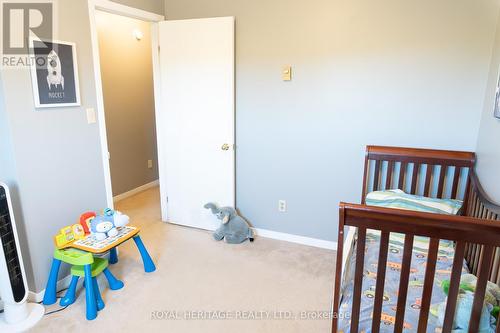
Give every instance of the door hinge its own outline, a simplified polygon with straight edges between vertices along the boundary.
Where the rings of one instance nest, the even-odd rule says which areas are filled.
[[[160,52],[160,46],[158,46],[158,52]]]

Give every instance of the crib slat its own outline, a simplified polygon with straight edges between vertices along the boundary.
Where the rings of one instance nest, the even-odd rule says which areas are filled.
[[[447,170],[447,166],[443,165],[442,165],[440,170],[440,174],[439,179],[437,197],[440,198],[444,198],[444,183]]]
[[[376,160],[375,163],[375,169],[373,185],[373,191],[377,191],[379,187],[380,166],[380,160]]]
[[[420,164],[414,163],[413,167],[413,171],[411,185],[411,194],[416,194],[417,181],[418,177],[418,173],[420,168]]]
[[[426,196],[431,197],[430,193],[431,177],[434,166],[429,164],[427,164],[427,167],[425,179],[424,196]]]
[[[366,228],[359,228],[358,231],[357,247],[356,254],[356,261],[354,281],[353,300],[351,319],[351,333],[357,333],[359,328],[359,320],[361,297],[362,283],[363,279],[364,261],[365,248],[366,234]]]
[[[469,333],[474,333],[478,331],[479,323],[483,306],[483,304],[490,268],[494,247],[493,246],[485,245],[482,252],[480,263],[480,267],[476,287],[473,304],[472,311],[469,323]]]
[[[386,181],[385,190],[390,190],[391,188],[392,177],[393,167],[393,161],[389,161],[388,164],[387,170]]]
[[[497,279],[499,275],[500,267],[500,261],[499,263],[500,257],[500,248],[496,248],[495,255],[494,253],[494,258],[492,267],[492,271],[490,274],[490,281],[496,283]]]
[[[478,252],[478,248],[480,247],[476,244],[473,244],[472,247],[471,255],[469,264],[471,267],[471,272],[472,274],[476,274],[476,270],[477,266],[475,262],[476,255]]]
[[[464,242],[457,242],[455,252],[452,269],[452,273],[450,281],[450,284],[445,313],[443,328],[443,332],[447,333],[451,331],[455,313],[457,298],[459,290],[459,286],[461,275],[463,259],[464,258],[465,244]]]
[[[476,201],[477,195],[474,190],[473,191],[469,200],[469,205],[468,209],[466,213],[467,215],[475,217],[475,208],[477,200]]]
[[[380,248],[379,253],[377,275],[374,305],[372,323],[372,333],[378,333],[380,329],[380,322],[381,316],[384,291],[385,278],[387,262],[388,251],[389,237],[390,233],[385,231],[381,232]]]
[[[458,197],[458,186],[461,172],[461,168],[457,166],[455,168],[453,182],[452,191],[451,195],[452,194],[451,198],[453,199],[457,199]]]
[[[480,217],[482,219],[486,219],[486,216],[488,212],[487,208],[483,205],[481,210]]]
[[[469,249],[469,245],[470,244],[466,243],[465,250],[464,258],[467,268],[469,268],[468,264],[467,264],[469,259],[468,254]]]
[[[398,294],[397,309],[394,332],[399,333],[403,331],[404,318],[406,305],[408,286],[411,263],[414,236],[410,234],[406,234],[405,237],[404,249],[402,261],[402,266],[400,278],[400,282]]]
[[[474,248],[475,245],[471,243],[469,243],[468,246],[469,247],[468,251],[467,260],[467,264],[472,274],[472,269],[473,265],[472,260]]]
[[[474,266],[473,274],[477,275],[479,267],[479,264],[482,252],[483,252],[483,246],[477,244],[475,245],[476,249],[473,259],[473,268]]]
[[[472,192],[468,201],[468,205],[467,209],[465,213],[465,215],[474,216],[473,214],[475,202],[476,202],[476,195],[477,195],[475,191],[472,191]]]
[[[419,319],[418,324],[418,332],[426,332],[430,306],[433,286],[439,243],[439,239],[435,238],[431,238],[429,246],[424,283],[421,306]]]
[[[403,162],[401,162],[400,169],[398,187],[399,189],[404,191],[404,180],[407,169],[407,163]]]
[[[334,288],[333,308],[333,312],[338,314],[340,311],[341,280],[342,274],[343,260],[338,258],[343,258],[344,252],[344,243],[345,211],[342,207],[339,210],[339,221],[337,251],[337,259],[335,265],[335,273],[336,277],[340,277],[335,279]],[[332,325],[332,333],[338,333],[338,316],[333,316]]]
[[[474,217],[478,217],[479,212],[481,203],[480,202],[477,197],[476,195],[476,197],[475,204],[473,210],[473,215]]]

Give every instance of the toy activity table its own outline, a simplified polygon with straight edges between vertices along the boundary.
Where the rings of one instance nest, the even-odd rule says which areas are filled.
[[[103,240],[98,240],[91,234],[77,240],[75,240],[64,245],[64,248],[71,248],[83,251],[96,255],[103,254],[110,250],[110,255],[109,264],[115,264],[118,262],[117,247],[132,238],[139,251],[144,265],[144,269],[147,273],[155,271],[156,267],[152,260],[139,235],[140,228],[128,225],[123,227],[118,228],[118,234]],[[56,303],[57,283],[58,275],[61,263],[60,259],[54,257],[52,263],[51,269],[44,296],[43,304],[48,305]],[[97,304],[90,298],[90,311],[95,314]],[[87,286],[87,281],[91,282],[91,278],[84,278],[87,290],[92,290],[91,285]],[[90,267],[86,269],[85,274],[90,274]]]

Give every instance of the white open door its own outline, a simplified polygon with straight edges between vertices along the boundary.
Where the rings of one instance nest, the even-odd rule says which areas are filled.
[[[163,170],[164,184],[161,189],[162,205],[166,205],[167,222],[211,230],[218,226],[212,214],[202,206],[208,202],[214,202],[219,205],[235,205],[234,101],[234,18],[230,17],[171,21],[159,22],[159,58],[161,77],[161,106],[159,119],[161,130],[161,157],[164,166]]]

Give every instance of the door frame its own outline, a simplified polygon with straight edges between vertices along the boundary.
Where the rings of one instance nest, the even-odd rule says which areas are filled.
[[[98,38],[98,32],[96,22],[96,11],[102,11],[118,15],[142,20],[151,23],[152,60],[153,68],[154,91],[155,105],[155,118],[158,159],[158,166],[160,189],[161,194],[163,189],[167,189],[163,175],[165,168],[165,159],[163,155],[163,145],[161,125],[161,116],[160,112],[161,108],[161,89],[159,55],[159,41],[158,22],[166,20],[164,16],[114,2],[107,0],[88,0],[91,42],[94,74],[97,105],[97,113],[102,163],[104,174],[104,183],[106,195],[107,207],[114,208],[112,188],[107,135],[106,129],[104,101],[101,73],[101,69]],[[166,198],[161,197],[161,211],[162,221],[167,221],[167,205]]]

